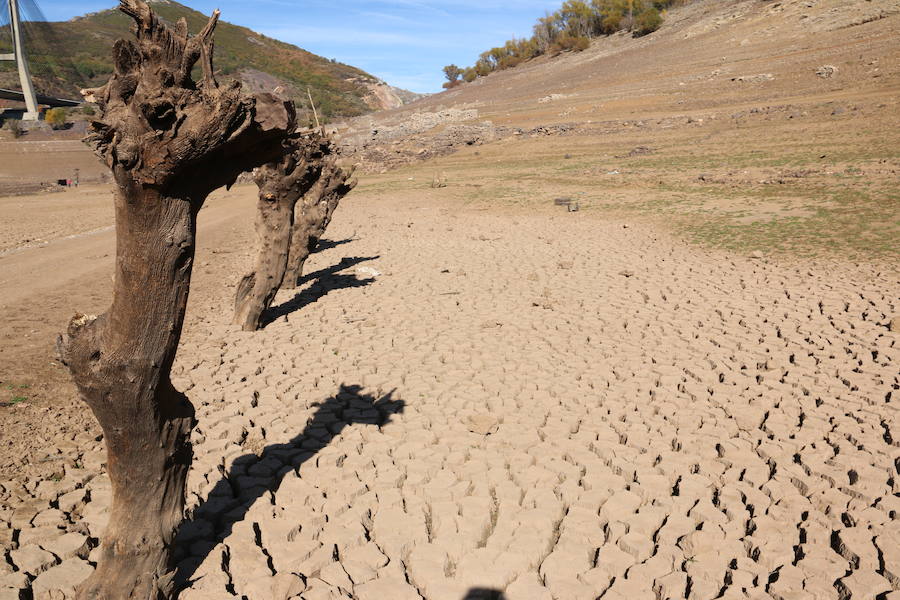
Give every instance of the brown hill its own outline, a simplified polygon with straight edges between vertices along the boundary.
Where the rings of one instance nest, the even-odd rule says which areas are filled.
[[[353,120],[343,131],[347,147],[368,170],[377,171],[410,163],[420,165],[409,171],[430,181],[435,173],[446,172],[451,183],[479,185],[479,195],[520,203],[566,195],[581,197],[581,206],[661,216],[697,239],[733,247],[768,246],[842,249],[851,252],[896,254],[900,192],[896,187],[900,78],[900,0],[786,0],[781,2],[702,0],[670,11],[661,30],[640,39],[621,34],[598,40],[585,52],[538,59],[422,100],[407,107]]]

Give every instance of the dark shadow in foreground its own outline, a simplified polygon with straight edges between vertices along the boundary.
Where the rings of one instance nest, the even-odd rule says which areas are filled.
[[[195,508],[192,517],[181,525],[175,543],[176,556],[188,545],[196,546],[197,535],[212,524],[215,535],[201,554],[182,560],[178,565],[176,581],[180,589],[189,585],[195,572],[217,544],[229,536],[235,523],[242,521],[254,503],[268,492],[276,493],[285,475],[295,472],[303,463],[312,458],[346,427],[355,424],[373,424],[382,426],[389,422],[392,415],[402,413],[405,405],[404,400],[393,400],[394,390],[378,398],[362,393],[363,387],[356,385],[341,385],[339,392],[318,405],[313,416],[308,422],[302,433],[285,443],[266,446],[260,454],[251,453],[235,459],[229,472],[224,473],[206,499]],[[277,473],[268,477],[268,482],[257,480],[254,488],[239,490],[235,480],[251,468],[271,458],[277,459],[283,466]]]
[[[471,588],[461,600],[505,600],[505,596],[502,591],[494,589],[482,588]]]
[[[262,327],[266,326],[279,318],[300,310],[307,306],[316,302],[332,291],[342,289],[363,287],[372,283],[374,279],[360,279],[354,275],[343,274],[339,272],[360,263],[377,259],[381,256],[374,256],[370,257],[345,257],[337,264],[327,268],[307,274],[301,277],[298,286],[314,280],[311,286],[296,294],[294,298],[280,305],[272,307],[264,314],[261,320]]]
[[[317,253],[337,247],[342,245],[351,243],[359,238],[353,237],[347,238],[340,240],[320,239],[316,247],[312,253]]]

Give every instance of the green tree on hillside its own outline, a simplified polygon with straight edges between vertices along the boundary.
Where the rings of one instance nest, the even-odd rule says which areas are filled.
[[[460,68],[454,64],[444,66],[443,71],[447,79],[451,84],[457,81],[462,73]]]
[[[645,35],[657,30],[661,26],[663,19],[660,13],[655,7],[651,7],[641,12],[634,21],[634,31],[636,35]]]
[[[541,54],[546,53],[559,35],[559,31],[557,17],[548,13],[543,17],[539,18],[533,29],[533,39]]]
[[[515,67],[523,62],[544,54],[555,55],[564,51],[580,51],[589,47],[591,38],[601,35],[610,35],[620,31],[629,31],[635,36],[646,35],[658,29],[664,21],[664,9],[687,0],[565,0],[558,11],[544,14],[533,27],[533,35],[526,39],[511,39],[504,44],[483,52],[473,66],[459,71],[465,81],[473,81],[494,71]]]
[[[592,0],[592,7],[598,19],[598,28],[602,34],[609,35],[621,30],[630,28],[630,24],[634,11],[634,0]]]
[[[557,14],[557,18],[560,23],[563,30],[571,36],[576,37],[583,37],[590,38],[593,34],[595,30],[594,24],[596,19],[596,16],[591,6],[587,3],[581,0],[566,0]]]

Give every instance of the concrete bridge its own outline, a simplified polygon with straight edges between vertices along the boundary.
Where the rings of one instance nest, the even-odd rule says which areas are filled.
[[[74,107],[80,105],[81,101],[62,99],[52,97],[39,94],[35,94],[35,98],[38,105],[43,105],[51,107]],[[25,96],[24,92],[5,89],[0,88],[0,99],[21,102],[26,102]]]
[[[12,34],[13,50],[12,54],[0,54],[0,61],[12,61],[16,63],[22,90],[18,92],[13,90],[0,89],[0,98],[15,101],[22,102],[27,106],[23,116],[23,120],[36,120],[40,118],[39,104],[54,107],[61,107],[76,106],[81,103],[77,101],[60,99],[35,94],[34,89],[25,51],[22,33],[20,9],[17,0],[6,0],[9,11]]]

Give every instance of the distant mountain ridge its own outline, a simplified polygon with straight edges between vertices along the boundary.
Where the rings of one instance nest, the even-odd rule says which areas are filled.
[[[320,114],[331,118],[362,115],[378,110],[394,108],[420,97],[420,95],[393,88],[361,69],[316,55],[296,46],[266,36],[223,20],[217,26],[215,66],[222,79],[240,79],[250,91],[271,91],[278,88],[302,107],[308,107],[307,88]],[[27,23],[29,62],[38,88],[45,93],[77,98],[80,88],[101,85],[112,71],[111,49],[116,39],[130,36],[131,19],[116,9],[110,9],[74,18],[66,22]],[[149,0],[162,20],[173,23],[182,17],[187,20],[190,31],[197,32],[206,24],[209,16],[172,0]],[[10,63],[0,63],[0,87],[19,87]],[[0,51],[9,44],[9,35],[0,31]]]

